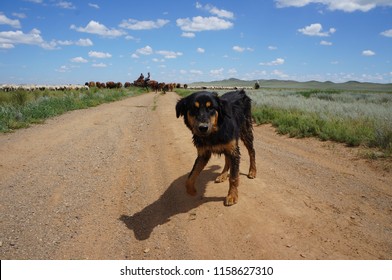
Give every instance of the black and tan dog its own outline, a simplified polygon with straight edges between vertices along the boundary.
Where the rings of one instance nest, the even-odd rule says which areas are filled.
[[[256,174],[255,151],[253,145],[253,137],[251,113],[251,100],[246,94],[244,90],[228,92],[219,97],[217,93],[213,93],[205,91],[196,92],[186,97],[179,100],[176,105],[176,112],[177,118],[183,115],[185,124],[192,132],[194,145],[196,146],[198,154],[193,167],[186,182],[186,186],[187,192],[191,195],[196,195],[195,183],[196,179],[208,162],[212,153],[225,155],[225,165],[221,174],[216,178],[215,182],[224,182],[229,176],[229,191],[225,201],[225,205],[229,206],[237,203],[238,199],[240,152],[238,144],[239,138],[243,141],[249,153],[250,159],[249,178],[255,178]],[[231,174],[228,176],[229,168]]]

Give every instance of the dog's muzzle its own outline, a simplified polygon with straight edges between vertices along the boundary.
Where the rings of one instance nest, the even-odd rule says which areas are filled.
[[[200,123],[198,127],[197,126],[198,132],[202,135],[204,135],[208,133],[209,129],[209,125],[206,123]]]

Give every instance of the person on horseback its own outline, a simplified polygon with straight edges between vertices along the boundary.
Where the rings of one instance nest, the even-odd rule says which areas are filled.
[[[149,80],[150,82],[150,72],[148,72],[148,76],[144,79],[144,84],[147,85],[148,83]]]

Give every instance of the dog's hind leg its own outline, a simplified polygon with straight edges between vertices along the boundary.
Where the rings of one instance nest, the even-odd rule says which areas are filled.
[[[230,170],[229,185],[229,189],[227,197],[225,199],[225,206],[230,206],[236,204],[238,201],[238,194],[239,178],[239,174],[240,154],[239,147],[237,146],[230,156]]]
[[[244,143],[244,144],[248,151],[250,159],[250,165],[249,169],[248,178],[252,179],[256,177],[257,170],[256,167],[255,154],[255,150],[253,144],[254,137],[253,136],[252,127],[247,126],[247,128],[241,132],[241,139]]]
[[[211,152],[208,152],[202,155],[199,154],[195,161],[194,165],[191,172],[190,173],[186,182],[186,187],[187,193],[193,196],[195,196],[197,193],[195,186],[195,183],[197,178],[200,173],[204,168],[208,162],[211,156]]]
[[[221,174],[215,179],[215,183],[220,183],[226,181],[228,177],[228,172],[230,168],[230,159],[226,154],[225,157],[225,165],[223,169]]]

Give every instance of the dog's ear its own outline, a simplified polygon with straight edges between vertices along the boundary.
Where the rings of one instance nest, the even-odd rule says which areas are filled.
[[[179,100],[176,105],[176,115],[178,119],[180,116],[184,116],[186,115],[187,107],[187,99],[185,98],[183,98]]]

